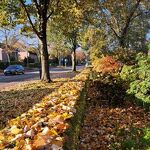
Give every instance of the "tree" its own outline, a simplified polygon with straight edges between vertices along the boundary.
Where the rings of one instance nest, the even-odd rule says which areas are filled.
[[[12,12],[14,11],[10,8],[10,1],[6,0],[2,0],[1,2],[0,0],[0,28],[1,38],[1,42],[2,40],[4,44],[4,48],[5,50],[7,55],[7,59],[10,64],[10,58],[9,53],[13,50],[14,52],[14,48],[13,44],[15,44],[18,40],[16,35],[12,35],[16,33],[15,29],[12,34],[11,31],[12,28],[13,30],[16,24],[13,20],[12,17],[13,19],[14,14]],[[14,2],[11,6],[14,7],[16,3]]]
[[[69,2],[67,1],[63,1],[63,2],[60,9],[61,9],[61,14],[58,13],[53,19],[55,23],[55,28],[60,29],[65,38],[65,42],[66,44],[70,49],[72,53],[72,71],[76,71],[76,48],[78,47],[80,39],[79,38],[80,32],[86,21],[86,15],[94,8],[93,5],[95,5],[95,1],[93,0],[86,0],[80,1],[70,0]]]
[[[76,56],[75,52],[77,47],[77,39],[79,28],[81,24],[81,23],[79,19],[81,14],[82,15],[81,11],[74,0],[72,0],[68,2],[66,1],[63,2],[60,9],[62,10],[61,14],[58,13],[53,19],[55,23],[55,29],[60,29],[60,31],[64,37],[65,37],[64,42],[69,49],[70,47],[72,54],[72,71],[76,71]],[[67,16],[69,16],[68,19],[67,18],[66,20]]]
[[[21,40],[21,36],[19,36],[18,37],[17,32],[14,28],[14,30],[10,30],[9,28],[6,28],[2,27],[4,28],[0,30],[1,35],[1,39],[4,46],[3,47],[3,48],[5,51],[7,55],[7,59],[9,64],[11,61],[10,54],[13,52],[17,53],[17,51],[15,50],[20,49],[22,49],[23,48],[21,44],[19,44],[19,40]],[[16,57],[17,59],[17,54]]]
[[[80,49],[76,50],[76,57],[77,61],[79,64],[85,61],[86,57],[86,55],[84,51]]]
[[[65,44],[65,38],[62,32],[60,31],[62,30],[58,30],[54,28],[54,25],[49,22],[48,27],[48,34],[47,34],[49,49],[49,53],[50,57],[54,56],[58,59],[59,63],[59,67],[61,65],[61,61],[63,57],[68,56],[66,55],[70,54],[70,52],[68,48]]]
[[[49,19],[53,14],[56,8],[59,4],[59,0],[34,0],[30,3],[25,2],[27,1],[19,0],[21,4],[22,9],[23,8],[26,15],[28,19],[32,29],[37,36],[40,40],[41,44],[42,47],[40,52],[41,58],[41,66],[42,72],[41,77],[41,81],[45,82],[49,82],[51,81],[49,71],[48,53],[47,44],[47,24]]]
[[[119,0],[113,1],[115,0],[112,0],[108,1],[101,1],[99,6],[102,18],[105,19],[102,21],[104,21],[113,34],[113,35],[118,41],[120,47],[128,47],[128,36],[131,30],[132,30],[137,27],[136,26],[135,20],[141,16],[144,16],[149,14],[150,12],[148,8],[148,0],[125,0],[121,1]],[[139,26],[140,28],[140,25]]]
[[[101,57],[102,57],[102,55],[107,53],[106,46],[107,42],[106,37],[106,33],[102,30],[93,26],[90,26],[84,30],[83,31],[82,33],[81,31],[80,38],[81,39],[80,42],[82,46],[84,50],[85,48],[88,51],[89,55],[91,61],[93,61]]]
[[[23,25],[24,29],[28,32],[33,31],[40,41],[42,46],[40,53],[41,57],[41,61],[42,75],[41,80],[44,82],[49,82],[51,81],[49,73],[48,53],[47,46],[47,24],[50,17],[52,16],[59,5],[59,0],[35,0],[29,1],[25,0],[13,0],[9,1],[5,0],[3,0],[0,2],[2,5],[0,12],[2,14],[6,14],[6,16],[1,17],[3,20],[2,24],[4,25],[8,24],[7,20],[10,20],[12,25],[21,24]]]

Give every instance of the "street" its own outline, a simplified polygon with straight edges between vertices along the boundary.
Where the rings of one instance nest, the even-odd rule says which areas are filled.
[[[39,77],[39,71],[31,71],[29,72],[25,72],[25,74],[21,75],[23,74],[19,75],[11,75],[5,76],[4,74],[0,74],[0,89],[3,88],[10,86],[11,86],[20,82],[23,82],[33,80],[37,80],[41,79]],[[62,68],[60,67],[56,67],[54,68],[50,68],[50,75],[52,79],[54,78],[69,77],[69,76],[66,74],[71,73],[71,67]],[[83,66],[77,66],[77,70],[83,69],[85,67]],[[70,77],[73,77],[74,76],[70,74]]]

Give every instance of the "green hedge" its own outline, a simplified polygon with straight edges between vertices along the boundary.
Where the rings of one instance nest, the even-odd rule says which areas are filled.
[[[3,70],[10,64],[7,62],[0,62],[0,69]]]
[[[148,109],[150,105],[150,56],[147,56],[143,54],[139,54],[138,53],[137,58],[138,63],[136,65],[132,66],[127,66],[125,65],[122,70],[121,74],[120,74],[122,79],[127,83],[128,83],[128,87],[127,94],[131,95],[131,96],[136,98],[134,99],[133,99],[136,103],[141,105],[145,108]]]

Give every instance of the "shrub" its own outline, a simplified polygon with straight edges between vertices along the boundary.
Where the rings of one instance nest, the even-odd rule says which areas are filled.
[[[8,66],[8,62],[1,62],[0,60],[0,69],[3,70]]]
[[[130,88],[126,91],[130,94],[136,95],[135,96],[135,97],[141,100],[145,103],[150,103],[150,78],[148,79],[146,79],[142,81],[138,80],[136,80],[130,83]]]
[[[17,65],[15,64],[20,65],[24,66],[24,63],[20,61],[14,61],[10,62],[10,65]]]
[[[137,79],[137,71],[136,66],[130,66],[124,65],[122,68],[120,75],[122,79],[129,82],[133,81]]]
[[[149,106],[150,102],[150,56],[146,56],[142,54],[138,54],[136,59],[137,59],[138,62],[137,65],[131,66],[124,66],[120,74],[122,79],[128,82],[129,84],[129,90],[128,88],[127,93],[135,96],[135,97],[138,101],[142,101],[142,104],[144,104],[144,106],[148,104]]]
[[[35,63],[35,60],[33,58],[29,57],[28,56],[28,61],[27,59],[26,56],[23,61],[24,61],[24,64],[27,64],[27,60],[29,64],[30,63]]]
[[[117,61],[114,59],[112,59],[114,58],[110,56],[106,56],[104,57],[103,57],[100,59],[94,61],[93,64],[94,67],[93,68],[94,71],[104,74],[109,74],[113,73],[118,72],[121,66],[121,63]]]
[[[40,67],[40,63],[30,63],[28,66],[31,68],[39,68]]]
[[[121,149],[129,150],[132,149],[139,149],[148,150],[150,146],[150,128],[131,128],[133,129],[129,132],[131,133],[125,133],[128,131],[122,131],[123,133],[121,134],[128,134],[127,138],[123,141],[121,143]]]

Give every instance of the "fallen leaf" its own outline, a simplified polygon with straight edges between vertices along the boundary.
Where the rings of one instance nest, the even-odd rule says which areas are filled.
[[[15,125],[13,126],[12,126],[10,130],[11,130],[11,133],[16,135],[16,134],[20,133],[21,129],[17,128],[17,126]]]

